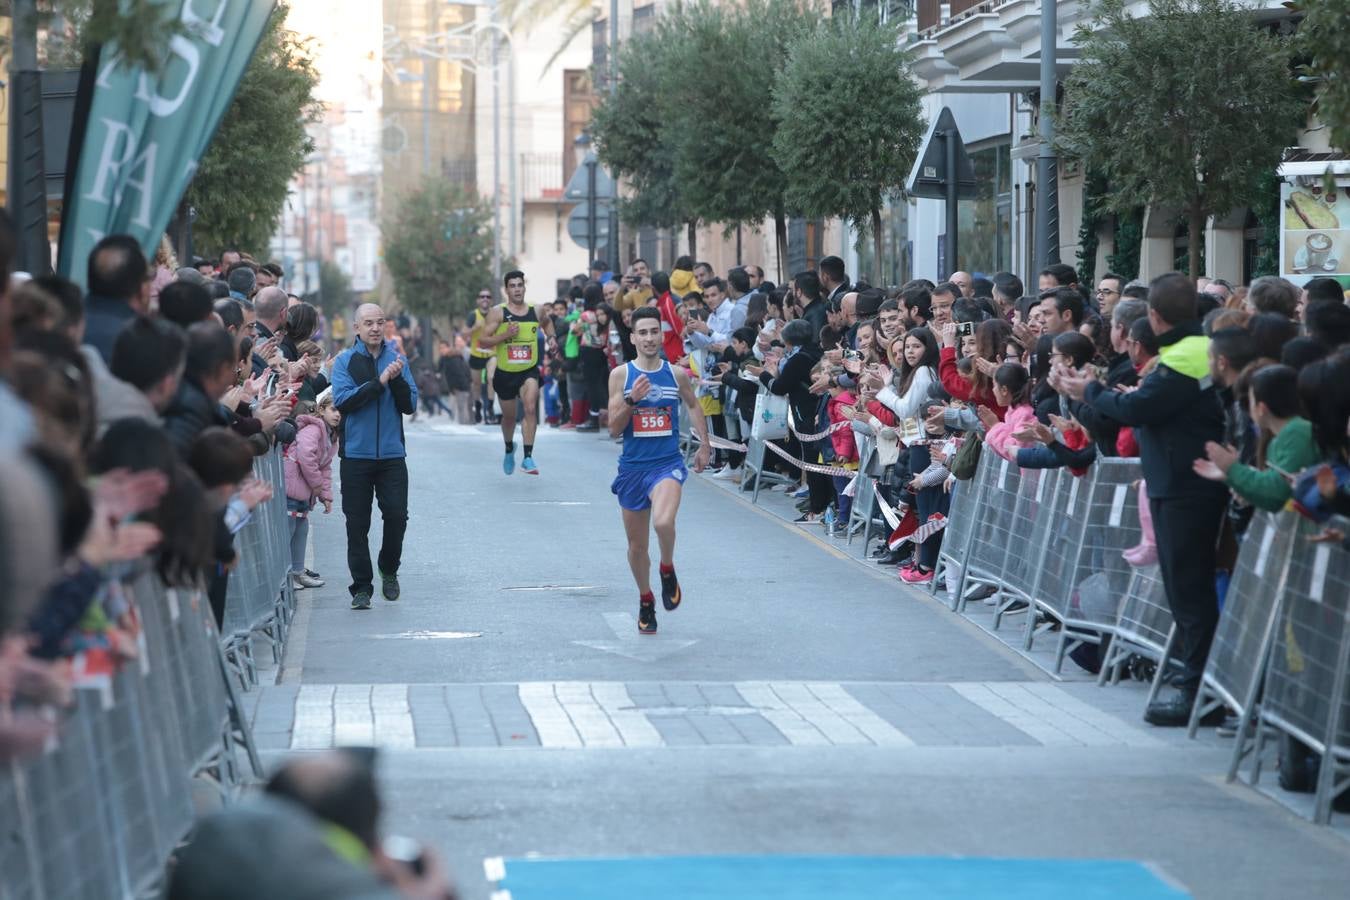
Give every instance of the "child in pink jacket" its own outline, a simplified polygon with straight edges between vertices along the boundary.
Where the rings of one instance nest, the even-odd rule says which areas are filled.
[[[325,515],[331,513],[333,504],[332,485],[332,462],[337,450],[338,439],[336,430],[342,416],[334,405],[332,391],[330,387],[317,396],[315,415],[299,415],[297,422],[297,438],[285,451],[284,470],[289,520],[291,524],[290,547],[291,558],[290,575],[294,589],[321,587],[325,582],[305,568],[305,555],[309,529],[308,516],[317,501],[323,503]]]
[[[1030,402],[1032,386],[1029,372],[1021,365],[1007,362],[996,371],[992,391],[996,403],[1006,408],[1002,421],[990,426],[986,432],[985,441],[986,447],[1005,459],[1016,463],[1016,449],[1034,446],[1033,442],[1019,440],[1013,436],[1036,421],[1034,409]]]
[[[856,471],[859,465],[859,452],[854,434],[851,427],[839,427],[831,433],[830,438],[835,457],[834,466]],[[846,535],[851,511],[852,499],[845,491],[852,479],[844,476],[832,475],[837,501],[837,514],[831,531],[834,536]],[[836,386],[831,388],[827,406],[829,420],[832,426],[851,421],[844,411],[856,408],[857,400],[854,394],[847,390]]]

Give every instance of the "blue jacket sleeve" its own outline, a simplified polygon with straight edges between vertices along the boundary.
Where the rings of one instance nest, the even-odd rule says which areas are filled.
[[[391,381],[389,387],[393,397],[396,409],[402,414],[411,415],[416,411],[419,398],[419,393],[412,374],[410,364],[404,359],[404,367],[399,378]]]
[[[1050,469],[1063,467],[1064,464],[1048,446],[1040,445],[1029,448],[1018,448],[1014,462],[1021,468],[1036,469]]]
[[[345,353],[332,366],[332,381],[334,405],[344,416],[351,414],[378,398],[383,389],[378,379],[374,379],[362,385],[357,385],[350,375],[349,370],[351,353]]]

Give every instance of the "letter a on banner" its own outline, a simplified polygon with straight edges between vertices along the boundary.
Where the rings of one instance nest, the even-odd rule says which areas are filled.
[[[88,255],[96,243],[107,234],[122,233],[136,237],[148,257],[152,256],[232,98],[272,13],[275,0],[162,0],[161,4],[175,9],[187,32],[171,39],[161,71],[153,73],[124,65],[116,45],[104,45],[100,52],[97,77],[80,85],[91,92],[87,99],[84,132],[66,189],[59,254],[59,271],[83,286]]]

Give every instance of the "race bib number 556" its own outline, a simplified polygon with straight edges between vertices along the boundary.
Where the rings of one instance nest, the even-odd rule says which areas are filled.
[[[669,407],[647,407],[635,409],[632,419],[633,432],[635,437],[659,437],[670,436],[672,432],[672,415]]]

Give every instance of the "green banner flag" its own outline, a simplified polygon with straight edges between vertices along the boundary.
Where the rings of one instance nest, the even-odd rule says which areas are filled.
[[[103,46],[74,178],[71,182],[63,214],[59,259],[60,272],[83,286],[89,252],[106,234],[132,234],[151,258],[230,102],[259,41],[274,6],[273,0],[164,0],[175,6],[187,33],[171,38],[166,62],[157,74],[121,64],[116,46]]]

